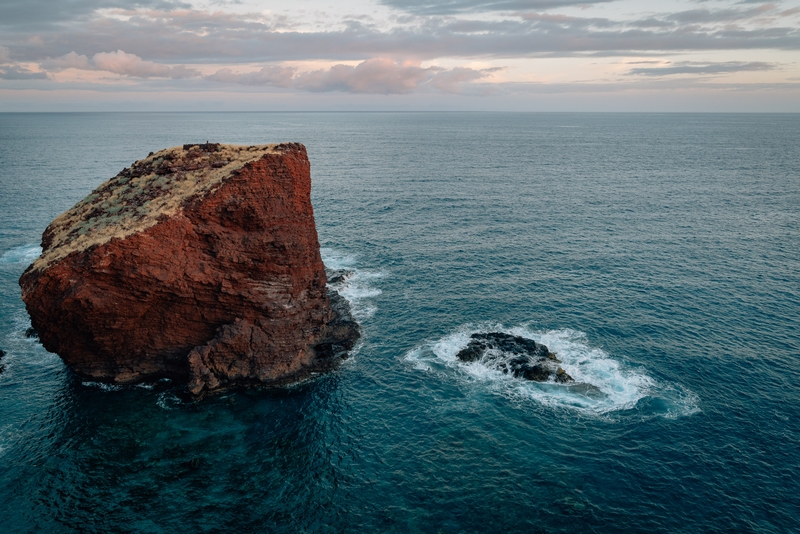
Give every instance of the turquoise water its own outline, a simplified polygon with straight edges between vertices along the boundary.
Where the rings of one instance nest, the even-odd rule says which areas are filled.
[[[609,114],[285,114],[0,114],[0,348],[8,353],[0,363],[0,512],[4,532],[795,532],[800,530],[800,124],[798,115]],[[337,372],[286,390],[230,393],[196,403],[183,402],[179,386],[165,382],[122,388],[82,381],[25,334],[29,321],[19,297],[18,277],[37,254],[40,234],[51,219],[150,150],[203,140],[249,144],[295,140],[306,144],[311,161],[316,219],[326,265],[357,272],[342,289],[363,325],[363,342]],[[501,330],[539,340],[558,353],[566,370],[584,386],[528,383],[454,358],[471,333]]]

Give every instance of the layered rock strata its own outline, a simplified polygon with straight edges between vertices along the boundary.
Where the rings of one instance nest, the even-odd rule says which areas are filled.
[[[334,366],[353,346],[360,333],[346,302],[334,292],[328,293],[310,199],[310,167],[304,145],[297,144],[237,146],[208,143],[164,149],[132,164],[51,223],[42,236],[42,254],[20,278],[23,299],[44,348],[60,355],[78,374],[97,380],[126,384],[163,377],[186,380],[192,393],[198,394],[234,386],[280,385]]]
[[[561,360],[544,345],[538,344],[533,340],[526,338],[498,332],[472,334],[466,347],[457,353],[456,357],[463,362],[474,362],[478,361],[485,365],[516,377],[534,381],[543,382],[550,380],[560,383],[567,383],[575,381],[564,369],[557,365]]]

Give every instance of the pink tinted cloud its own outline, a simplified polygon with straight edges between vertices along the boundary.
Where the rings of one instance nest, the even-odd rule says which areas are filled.
[[[339,64],[326,69],[320,69],[295,75],[296,68],[272,66],[263,68],[259,71],[248,73],[238,73],[226,68],[206,77],[207,80],[244,85],[272,86],[297,89],[312,92],[342,92],[362,94],[406,94],[429,87],[439,91],[451,93],[460,92],[464,85],[474,82],[487,76],[499,68],[481,70],[459,67],[450,70],[437,67],[421,67],[419,63],[382,58],[371,58],[354,66]]]
[[[83,70],[95,70],[89,59],[86,55],[80,55],[73,51],[58,58],[49,58],[41,63],[41,68],[49,70],[59,70],[73,68]]]
[[[395,60],[388,58],[371,58],[354,66],[341,64],[334,65],[329,68],[297,73],[297,67],[270,65],[253,72],[237,72],[229,68],[218,69],[214,74],[204,76],[196,69],[183,66],[170,66],[143,59],[137,55],[118,50],[114,52],[102,52],[90,57],[72,52],[58,58],[49,58],[41,63],[41,69],[53,71],[68,69],[103,71],[138,78],[201,78],[208,81],[250,86],[263,86],[284,88],[312,92],[341,92],[361,94],[405,94],[426,89],[449,93],[459,93],[467,86],[503,68],[494,68],[478,70],[465,67],[446,69],[439,67],[423,67],[417,62]]]
[[[104,71],[132,77],[145,78],[170,78],[177,79],[199,77],[200,73],[198,70],[181,65],[173,67],[143,59],[137,55],[118,50],[114,52],[103,52],[95,54],[91,59],[84,55],[80,55],[73,51],[56,59],[48,59],[42,62],[42,68],[52,70],[59,70],[71,68],[83,70],[91,70]]]
[[[299,75],[295,81],[295,87],[314,92],[342,91],[353,93],[399,94],[406,94],[415,90],[424,82],[434,75],[437,69],[432,67],[424,68],[412,62],[399,62],[386,58],[373,58],[353,66],[339,64],[327,69],[316,70]]]

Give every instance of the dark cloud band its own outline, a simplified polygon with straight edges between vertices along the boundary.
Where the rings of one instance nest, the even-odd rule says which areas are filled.
[[[727,74],[739,72],[746,72],[776,70],[776,64],[765,62],[731,62],[709,63],[685,62],[679,62],[671,65],[659,67],[639,67],[631,69],[627,74],[634,75],[657,76],[665,76],[686,74],[695,75],[722,74]]]
[[[144,7],[159,9],[190,8],[191,6],[183,2],[170,0],[3,0],[0,4],[0,27],[8,27],[16,31],[25,30],[47,29],[58,23],[84,19],[100,9],[109,8],[123,8],[130,9]]]
[[[667,27],[637,27],[627,22],[618,22],[607,19],[530,14],[502,21],[471,21],[431,17],[421,26],[399,27],[387,30],[355,23],[338,31],[316,32],[277,31],[269,20],[257,21],[232,15],[182,10],[162,13],[152,17],[141,15],[126,20],[110,19],[75,24],[61,30],[42,34],[40,42],[32,42],[28,32],[6,33],[0,38],[0,46],[5,46],[16,61],[40,61],[74,52],[88,56],[111,50],[123,50],[149,60],[176,63],[236,63],[309,60],[363,60],[378,56],[427,60],[444,57],[481,58],[546,57],[582,55],[635,55],[681,51],[768,49],[800,50],[800,28],[789,26],[760,27],[683,25],[676,23]]]
[[[538,11],[561,7],[592,4],[615,1],[613,0],[599,0],[594,2],[585,0],[501,0],[497,1],[475,0],[441,0],[437,1],[425,0],[382,0],[382,4],[418,15],[441,15],[476,12],[503,11],[507,12],[520,11]]]
[[[41,80],[49,78],[45,72],[32,72],[27,69],[16,66],[8,66],[6,67],[0,67],[0,79],[5,80]]]

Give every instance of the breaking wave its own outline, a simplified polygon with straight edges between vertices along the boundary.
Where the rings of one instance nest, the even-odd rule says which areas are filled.
[[[33,244],[27,244],[13,248],[3,253],[0,257],[0,264],[23,264],[28,265],[39,257],[42,253],[42,249],[40,246]]]
[[[112,392],[121,391],[125,388],[121,385],[111,384],[107,383],[91,381],[83,381],[82,386],[96,388],[106,392]]]
[[[184,404],[178,396],[172,391],[166,391],[159,394],[156,402],[159,408],[166,410],[172,410],[177,408]]]
[[[484,386],[494,393],[516,400],[532,400],[545,406],[575,410],[587,414],[606,414],[634,409],[644,415],[656,415],[670,418],[699,412],[697,397],[683,388],[661,383],[649,376],[642,368],[623,364],[601,349],[590,346],[584,333],[569,329],[537,332],[525,327],[505,328],[501,326],[483,327],[468,325],[438,340],[429,342],[410,351],[405,358],[418,370],[439,373],[467,384]],[[473,333],[486,333],[494,331],[524,337],[545,345],[559,357],[561,367],[574,379],[574,383],[533,382],[505,374],[494,365],[488,365],[480,361],[465,363],[456,358],[457,353],[467,345]]]
[[[381,294],[381,290],[373,286],[374,282],[383,277],[384,273],[360,269],[356,267],[356,256],[343,254],[330,248],[321,248],[320,252],[328,274],[329,286],[334,289],[349,302],[353,316],[359,320],[367,319],[373,316],[377,309],[371,299]]]

